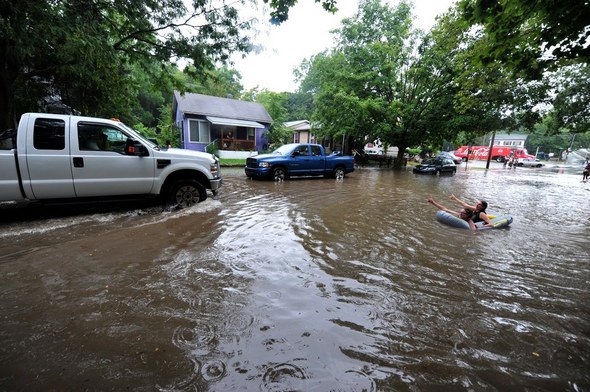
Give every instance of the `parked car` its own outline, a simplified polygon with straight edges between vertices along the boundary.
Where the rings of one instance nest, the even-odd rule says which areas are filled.
[[[446,157],[440,157],[426,159],[420,164],[414,167],[413,170],[414,173],[425,174],[431,174],[433,175],[447,173],[452,174],[456,174],[456,166],[452,159]]]
[[[442,151],[437,155],[440,157],[446,157],[452,159],[455,164],[461,164],[463,160],[462,159],[462,158],[456,156],[453,152]]]
[[[519,158],[517,162],[517,166],[522,167],[534,167],[539,168],[543,166],[544,164],[539,161],[538,159],[528,158]]]

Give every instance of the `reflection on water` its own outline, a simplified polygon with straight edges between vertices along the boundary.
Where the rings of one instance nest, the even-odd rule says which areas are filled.
[[[279,183],[247,180],[241,175],[229,176],[219,198],[182,211],[164,211],[151,207],[19,220],[14,214],[0,225],[0,306],[2,317],[0,355],[0,386],[7,390],[47,389],[60,390],[85,389],[301,391],[468,390],[587,390],[590,386],[588,364],[590,360],[589,227],[588,199],[590,184],[581,183],[578,175],[544,170],[461,170],[453,177],[416,176],[408,172],[364,168],[339,181],[331,179],[303,179]],[[424,201],[429,194],[450,206],[451,192],[469,200],[487,199],[490,211],[514,216],[514,223],[507,229],[475,233],[443,226],[434,219],[434,209]]]

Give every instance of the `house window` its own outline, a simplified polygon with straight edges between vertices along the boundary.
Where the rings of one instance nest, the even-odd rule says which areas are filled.
[[[194,143],[210,143],[210,125],[208,121],[196,120],[189,120],[189,142]]]
[[[299,143],[299,134],[298,132],[294,132],[293,137],[293,142],[295,143]]]
[[[255,129],[253,128],[248,128],[247,131],[247,140],[254,140],[255,138]]]

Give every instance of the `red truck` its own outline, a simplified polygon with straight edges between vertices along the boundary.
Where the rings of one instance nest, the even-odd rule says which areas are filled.
[[[491,159],[499,162],[503,162],[507,160],[512,156],[516,158],[535,158],[535,156],[528,153],[526,149],[506,146],[493,146],[492,149]],[[487,160],[490,148],[487,146],[471,146],[470,148],[468,146],[461,146],[456,150],[455,155],[465,161],[469,158],[469,160],[477,159],[478,160]],[[467,154],[468,148],[469,148],[469,155]]]

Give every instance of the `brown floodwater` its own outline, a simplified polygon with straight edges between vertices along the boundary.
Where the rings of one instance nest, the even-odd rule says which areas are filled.
[[[246,179],[241,170],[226,170],[225,183],[217,200],[211,198],[191,209],[170,211],[150,203],[0,208],[0,390],[269,391],[590,391],[590,183],[581,183],[581,171],[550,166],[542,169],[504,169],[498,164],[490,170],[461,168],[455,176],[416,176],[411,172],[361,168],[340,181],[332,179],[298,179],[278,183]],[[434,219],[435,209],[424,201],[430,195],[451,207],[450,193],[472,201],[485,197],[489,213],[510,214],[515,219],[510,228],[477,232],[446,227]]]

